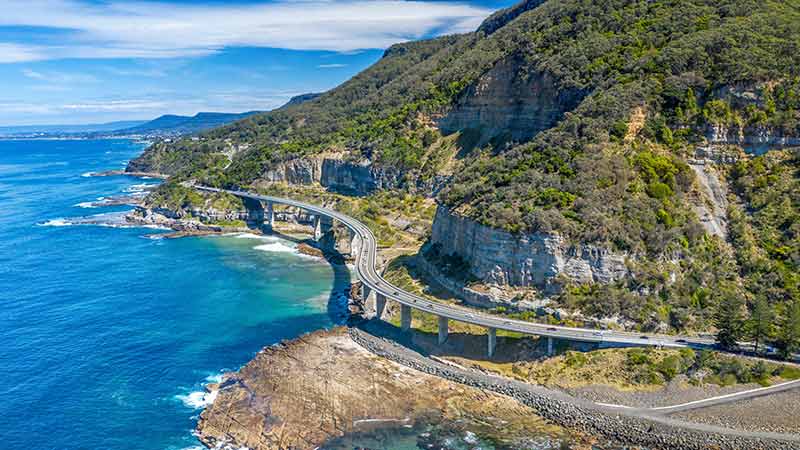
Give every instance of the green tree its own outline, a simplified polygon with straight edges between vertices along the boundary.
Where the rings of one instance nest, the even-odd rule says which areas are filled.
[[[780,333],[779,345],[783,358],[789,359],[793,353],[800,351],[800,301],[796,300],[788,306],[785,316],[780,325],[779,335]]]
[[[772,336],[774,315],[772,310],[765,297],[758,296],[753,306],[750,317],[747,322],[747,329],[749,336],[754,342],[755,348],[755,352],[758,353],[760,344],[764,342]]]
[[[741,297],[734,292],[723,297],[718,306],[715,316],[715,324],[718,330],[716,339],[721,348],[730,349],[736,348],[738,342],[744,334],[744,321],[742,313],[743,301]]]

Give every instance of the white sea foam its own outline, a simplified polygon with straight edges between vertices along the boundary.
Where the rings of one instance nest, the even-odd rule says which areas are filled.
[[[296,248],[285,244],[280,242],[272,242],[274,243],[259,245],[253,248],[256,250],[279,253],[299,253]]]
[[[81,174],[81,177],[86,177],[86,178],[94,176],[95,172],[86,172]]]
[[[195,391],[185,395],[177,395],[175,398],[179,400],[188,407],[195,409],[201,409],[207,407],[213,403],[217,396],[217,391],[209,393],[204,391]]]
[[[124,192],[135,194],[138,194],[146,192],[151,189],[158,185],[151,183],[143,183],[141,184],[136,184],[129,186],[124,189]]]
[[[279,238],[272,236],[268,236],[260,235],[252,233],[230,233],[229,235],[235,238],[240,239],[254,239],[270,241],[278,241]]]
[[[56,219],[52,219],[42,223],[37,224],[40,226],[44,226],[61,227],[74,225],[73,223],[66,220],[62,218],[58,218]]]
[[[91,208],[95,208],[98,206],[94,203],[96,202],[81,202],[74,205],[74,206],[87,209]]]
[[[220,383],[222,380],[223,374],[221,373],[215,373],[217,374],[212,374],[206,377],[205,379],[206,383]]]
[[[45,221],[36,225],[41,226],[61,227],[79,225],[89,225],[113,228],[143,228],[159,230],[171,230],[170,228],[153,224],[149,224],[143,225],[130,223],[125,220],[125,215],[131,211],[123,211],[119,212],[104,213],[88,216],[69,218],[58,218]]]

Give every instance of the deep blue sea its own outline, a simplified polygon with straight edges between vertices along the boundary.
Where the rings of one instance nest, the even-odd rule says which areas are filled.
[[[264,346],[336,323],[338,311],[331,300],[335,274],[326,262],[298,255],[290,242],[247,235],[156,240],[150,235],[161,230],[71,224],[79,217],[124,211],[130,207],[87,208],[89,201],[143,189],[142,185],[157,182],[127,177],[87,177],[88,172],[120,168],[144,147],[129,140],[65,141],[0,141],[0,447],[11,450],[123,449],[178,450],[199,445],[191,434],[204,399],[201,387],[225,370],[236,370]]]

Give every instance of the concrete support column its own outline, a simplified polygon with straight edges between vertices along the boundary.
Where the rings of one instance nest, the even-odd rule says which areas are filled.
[[[440,316],[438,320],[438,343],[441,345],[447,340],[448,336],[448,318]]]
[[[274,210],[274,206],[272,202],[268,202],[267,205],[267,218],[266,222],[269,229],[271,232],[274,228],[275,217]]]
[[[362,283],[362,297],[364,305],[366,308],[368,306],[372,292],[372,289],[368,286],[367,285]]]
[[[554,339],[551,337],[547,337],[547,355],[549,356],[553,356],[554,354],[554,347],[553,349]]]
[[[386,297],[382,294],[378,292],[376,292],[376,318],[381,319],[386,305]]]
[[[351,230],[351,236],[350,253],[351,257],[356,258],[359,252],[360,240],[357,234]]]
[[[489,358],[493,357],[495,352],[496,346],[496,328],[488,328],[488,338],[487,353]]]
[[[411,327],[412,317],[411,307],[405,304],[401,304],[401,329],[404,331],[409,331]]]
[[[322,235],[321,217],[319,216],[315,216],[314,223],[314,239],[315,241],[319,241],[321,239]]]

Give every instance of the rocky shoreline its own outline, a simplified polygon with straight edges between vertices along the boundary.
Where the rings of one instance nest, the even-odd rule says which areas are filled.
[[[538,416],[533,409],[507,396],[457,383],[405,367],[368,351],[351,338],[343,326],[334,329],[317,331],[265,348],[237,372],[225,375],[220,384],[208,387],[216,399],[201,415],[195,434],[208,448],[265,450],[269,449],[362,448],[364,444],[328,443],[364,434],[394,433],[435,424],[458,431],[458,435],[472,442],[468,448],[475,448],[476,437],[497,443],[499,448],[525,448],[590,450],[598,443],[595,439],[552,424]],[[367,448],[394,448],[384,443]]]
[[[118,176],[122,175],[143,178],[167,179],[168,175],[163,174],[155,172],[130,171],[124,170],[110,170],[98,172],[92,172],[86,175],[93,177],[97,177]]]
[[[731,430],[714,426],[693,423],[657,416],[646,417],[623,413],[618,410],[605,410],[594,404],[569,396],[564,393],[492,375],[468,370],[434,361],[389,340],[376,337],[356,327],[351,327],[347,331],[353,340],[374,354],[422,372],[469,386],[506,395],[532,408],[541,416],[559,425],[591,435],[602,436],[621,443],[667,450],[706,449],[710,448],[735,450],[749,448],[768,450],[791,449],[800,449],[800,436],[782,435]]]

